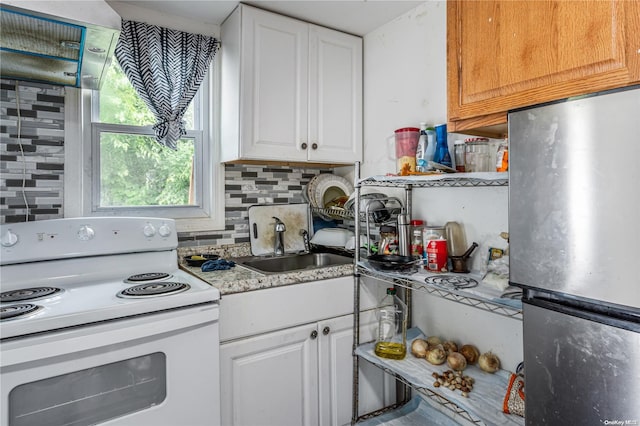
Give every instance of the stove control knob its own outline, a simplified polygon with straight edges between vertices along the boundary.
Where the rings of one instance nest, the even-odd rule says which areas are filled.
[[[83,224],[78,231],[77,236],[79,240],[83,241],[87,241],[93,239],[95,232],[90,226],[84,225]]]
[[[18,239],[19,241],[18,235],[14,233],[10,230],[6,230],[8,231],[2,236],[1,243],[2,247],[11,247],[18,243]]]
[[[154,226],[150,223],[147,223],[144,227],[143,232],[145,236],[149,238],[154,236],[156,232],[156,230]]]
[[[172,230],[170,226],[166,224],[164,224],[160,226],[159,231],[160,236],[164,237],[165,238],[170,236],[172,232]]]

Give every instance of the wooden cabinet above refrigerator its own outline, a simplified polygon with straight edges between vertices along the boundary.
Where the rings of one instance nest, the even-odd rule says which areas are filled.
[[[505,135],[508,110],[578,95],[629,85],[640,80],[640,1],[475,1],[449,0],[447,4],[447,66],[449,131],[494,135]]]

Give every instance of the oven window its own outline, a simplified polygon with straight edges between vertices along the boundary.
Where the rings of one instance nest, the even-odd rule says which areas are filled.
[[[130,413],[146,409],[162,402],[166,396],[166,356],[162,352],[147,355],[24,384],[16,387],[9,393],[9,426],[71,425],[78,426],[91,425]]]

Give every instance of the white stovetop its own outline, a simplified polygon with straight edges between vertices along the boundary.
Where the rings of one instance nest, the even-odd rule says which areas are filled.
[[[2,292],[31,287],[53,287],[62,288],[63,292],[47,298],[18,302],[2,303],[2,307],[20,303],[31,303],[44,307],[34,315],[25,318],[5,320],[0,323],[0,335],[2,339],[61,328],[171,309],[176,309],[219,300],[220,295],[218,290],[177,267],[177,254],[175,250],[165,252],[142,253],[34,263],[30,268],[23,265],[6,265],[2,267]],[[183,292],[166,296],[135,298],[118,298],[117,293],[126,288],[137,284],[123,282],[129,276],[135,274],[161,272],[172,274],[162,281],[169,281],[189,284],[192,288]]]

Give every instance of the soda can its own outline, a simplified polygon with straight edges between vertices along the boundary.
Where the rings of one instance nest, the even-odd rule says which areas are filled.
[[[431,272],[447,272],[447,260],[448,256],[446,239],[442,238],[436,239],[428,240],[425,249],[427,262],[426,269]]]

